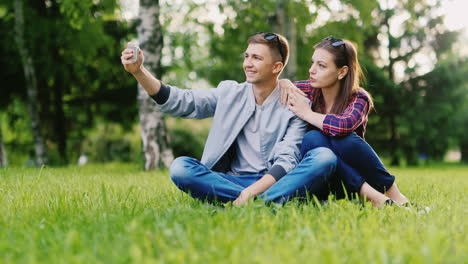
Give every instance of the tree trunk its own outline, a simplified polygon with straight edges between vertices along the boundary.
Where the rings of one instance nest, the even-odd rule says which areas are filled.
[[[274,31],[281,34],[287,38],[289,43],[289,58],[288,63],[286,67],[283,72],[281,77],[289,79],[295,82],[297,71],[297,36],[295,23],[294,18],[288,17],[287,5],[287,1],[282,0],[278,2],[277,10],[274,23]]]
[[[390,128],[391,132],[390,145],[390,152],[391,160],[390,164],[393,166],[398,166],[400,165],[400,161],[398,153],[398,134],[396,120],[396,116],[393,112],[389,117],[390,119]]]
[[[0,128],[0,167],[4,167],[8,165],[7,155],[6,154],[6,150],[3,141],[1,127]],[[1,121],[0,123],[1,125]]]
[[[141,131],[145,168],[147,170],[158,168],[164,166],[168,168],[174,157],[169,145],[169,138],[164,120],[162,114],[153,101],[142,87],[138,84],[138,97]],[[161,59],[163,44],[163,38],[159,16],[160,10],[159,5],[159,1],[151,0],[140,0],[139,18],[140,20],[137,27],[138,35],[138,39],[140,46],[145,52],[145,67],[154,75],[161,80]]]
[[[63,91],[64,87],[60,84],[64,82],[59,82],[54,85],[53,90],[54,94],[53,98],[54,102],[54,122],[55,134],[58,145],[58,149],[61,159],[64,164],[68,163],[67,153],[66,148],[67,150],[67,135],[65,125],[66,127],[66,122],[65,115],[63,107]]]
[[[396,61],[392,57],[392,50],[397,47],[394,47],[394,41],[391,41],[393,37],[390,32],[390,28],[391,26],[389,20],[391,16],[391,12],[387,10],[385,12],[385,21],[384,23],[387,27],[387,31],[389,41],[388,50],[389,57],[388,74],[390,80],[394,82],[393,89],[393,95],[386,97],[387,105],[394,107],[398,107],[398,105],[394,99],[397,94],[397,89],[395,79],[394,65]],[[397,166],[400,165],[400,161],[398,153],[399,145],[399,137],[397,125],[397,120],[396,113],[392,112],[389,117],[391,138],[390,139],[390,152],[391,160],[390,164],[393,166]]]
[[[32,132],[35,146],[35,150],[37,161],[37,165],[41,166],[47,163],[47,159],[45,143],[44,139],[41,133],[40,124],[41,124],[39,115],[37,101],[38,103],[38,90],[37,83],[33,61],[31,54],[29,52],[25,39],[24,21],[23,0],[15,0],[15,36],[16,44],[18,48],[24,71],[28,100],[28,111],[30,116]]]
[[[285,70],[285,77],[293,81],[297,80],[297,34],[296,30],[295,19],[287,16],[288,19],[286,20],[287,26],[287,30],[285,33],[286,38],[289,40],[289,60],[287,66]]]
[[[399,137],[398,133],[397,124],[397,117],[395,112],[390,112],[389,116],[390,130],[390,152],[391,160],[390,164],[393,166],[400,166],[400,159],[398,154],[399,142],[398,137]],[[393,86],[393,94],[386,97],[387,105],[394,107],[398,107],[398,104],[394,100],[397,92],[396,83]],[[395,61],[389,55],[389,62],[388,71],[389,79],[395,82],[394,77],[394,67]],[[391,54],[393,47],[389,45],[388,51],[390,55]],[[389,38],[391,38],[390,33],[389,34]]]
[[[466,163],[468,163],[468,142],[462,142],[460,145],[461,158],[461,162]]]

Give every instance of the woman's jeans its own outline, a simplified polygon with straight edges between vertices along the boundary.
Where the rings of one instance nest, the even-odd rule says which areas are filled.
[[[187,157],[180,157],[175,159],[170,168],[170,174],[171,178],[178,188],[194,197],[202,200],[226,202],[235,200],[240,194],[242,190],[254,183],[264,176],[264,174],[252,174],[236,176],[213,171],[209,169],[199,161],[193,158]],[[283,203],[293,197],[306,197],[310,195],[319,195],[323,193],[323,190],[327,189],[329,180],[334,174],[336,163],[336,157],[330,149],[324,148],[315,148],[303,154],[303,159],[296,168],[277,181],[277,182],[258,197],[266,202]]]
[[[305,134],[302,144],[302,153],[307,153],[311,150],[320,147],[325,147],[331,149],[337,157],[336,171],[336,175],[335,179],[341,180],[346,188],[346,193],[359,193],[362,184],[366,182],[378,191],[383,193],[391,187],[394,182],[395,177],[388,172],[375,152],[372,147],[354,132],[346,136],[333,137],[323,135],[319,130],[312,130]],[[335,183],[332,189],[340,193],[339,189],[343,189],[340,183]]]

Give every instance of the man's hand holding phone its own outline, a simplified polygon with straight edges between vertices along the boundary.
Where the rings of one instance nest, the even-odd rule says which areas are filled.
[[[121,61],[126,71],[130,72],[130,73],[134,74],[139,71],[144,60],[143,52],[142,51],[135,42],[130,42],[127,44],[127,48],[122,51]]]

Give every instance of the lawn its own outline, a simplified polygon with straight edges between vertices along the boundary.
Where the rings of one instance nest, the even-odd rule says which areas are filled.
[[[136,166],[120,164],[82,166],[81,167],[33,169],[29,168],[14,168],[0,169],[0,263],[7,263],[468,263],[468,225],[466,220],[468,211],[468,166],[444,165],[428,168],[392,168],[400,188],[411,200],[431,208],[429,213],[421,214],[394,207],[378,209],[343,200],[324,204],[291,202],[280,208],[267,207],[255,202],[240,208],[211,206],[197,201],[177,190],[171,183],[167,171],[143,172]]]

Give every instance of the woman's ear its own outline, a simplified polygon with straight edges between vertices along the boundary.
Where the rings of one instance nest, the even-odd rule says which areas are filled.
[[[347,74],[349,69],[348,66],[344,66],[340,68],[338,72],[338,79],[340,80],[344,78]]]

